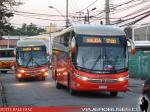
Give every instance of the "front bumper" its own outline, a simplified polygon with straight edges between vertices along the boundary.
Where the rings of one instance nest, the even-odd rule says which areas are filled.
[[[47,77],[48,75],[48,71],[44,71],[46,72],[37,72],[27,73],[23,73],[17,72],[16,75],[17,78],[34,78],[43,77]]]
[[[128,80],[115,82],[109,83],[103,83],[91,82],[87,80],[84,81],[77,78],[74,78],[76,79],[72,81],[71,84],[72,89],[78,91],[110,91],[114,92],[112,91],[119,92],[126,92],[128,89]]]

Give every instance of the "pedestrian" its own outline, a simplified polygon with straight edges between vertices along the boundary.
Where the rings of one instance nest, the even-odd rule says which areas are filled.
[[[141,100],[142,104],[140,104],[140,108],[142,112],[147,112],[148,108],[148,101],[144,96]]]

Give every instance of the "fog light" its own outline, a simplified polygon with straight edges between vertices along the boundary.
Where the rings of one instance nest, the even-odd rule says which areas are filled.
[[[48,76],[48,72],[44,72],[46,73],[43,75]]]
[[[22,75],[20,74],[16,75],[20,78]]]

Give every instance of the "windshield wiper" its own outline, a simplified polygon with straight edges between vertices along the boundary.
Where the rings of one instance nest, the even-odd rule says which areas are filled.
[[[101,55],[98,56],[98,57],[89,71],[90,72],[94,69],[96,65],[101,58]]]
[[[27,67],[31,60],[33,60],[33,58],[31,56],[25,67]]]

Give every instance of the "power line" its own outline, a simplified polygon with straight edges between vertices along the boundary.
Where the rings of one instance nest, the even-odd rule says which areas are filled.
[[[26,17],[30,18],[43,20],[50,21],[66,21],[64,20],[54,20],[50,19],[42,18],[37,17],[29,16],[24,15],[15,13],[15,15]]]
[[[130,18],[119,21],[121,22],[119,22],[113,24],[118,24],[126,21],[134,19],[143,15],[148,14],[150,13],[150,11],[145,12],[143,13]]]
[[[62,17],[62,15],[54,15],[46,14],[38,13],[30,12],[20,11],[14,10],[14,12],[18,13],[29,14],[36,15],[40,16],[38,15],[45,16],[51,16],[58,17]]]
[[[82,11],[87,9],[98,1],[99,0],[96,0],[84,8],[77,12],[82,12]]]
[[[126,18],[126,17],[135,15],[136,14],[144,11],[149,9],[150,8],[150,4],[147,5],[142,8],[131,13],[121,18]]]
[[[138,22],[144,19],[149,16],[150,16],[150,11],[149,13],[136,20],[126,24],[122,25],[121,26],[121,27],[129,25],[133,25]]]
[[[147,2],[148,2],[150,1],[137,0],[133,0],[133,3],[135,3],[135,4],[130,5],[126,7],[119,9],[121,10],[117,9],[117,12],[114,12],[113,10],[113,14],[123,11],[128,10],[132,8],[136,7],[143,4]],[[116,8],[120,7],[120,5],[118,7],[114,7]],[[124,4],[125,5],[121,5],[122,6],[126,5]],[[132,2],[128,2],[131,3],[132,3]],[[137,3],[135,2],[139,2]]]

